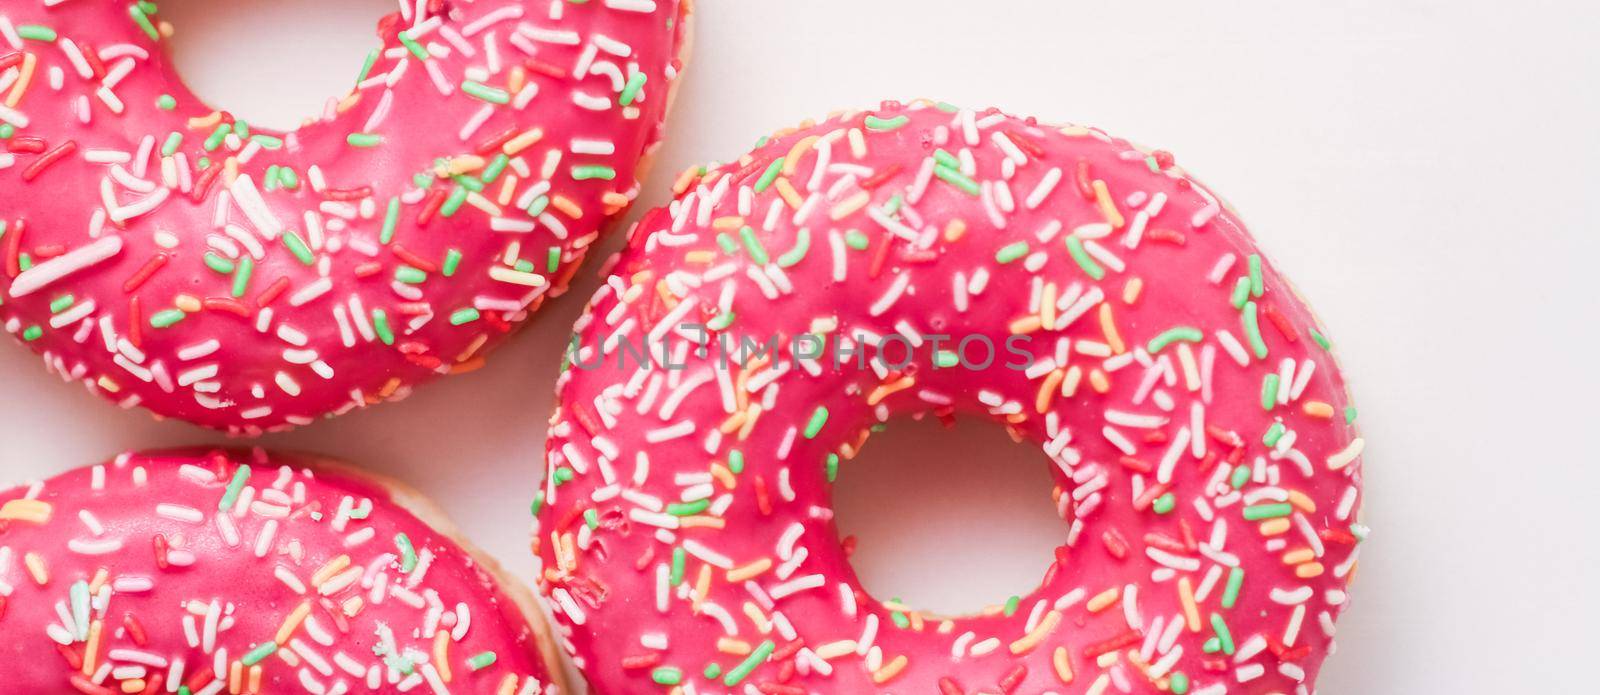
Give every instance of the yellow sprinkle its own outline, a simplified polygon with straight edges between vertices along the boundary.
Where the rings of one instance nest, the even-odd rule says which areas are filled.
[[[193,295],[179,293],[174,299],[174,305],[179,309],[187,313],[194,313],[198,312],[203,308],[203,304],[200,298]]]
[[[517,685],[518,680],[516,674],[507,674],[502,680],[496,691],[496,695],[514,695]]]
[[[710,472],[717,481],[721,483],[726,490],[734,490],[737,486],[737,480],[732,472],[727,467],[720,463],[713,463],[710,468]]]
[[[724,636],[717,639],[716,646],[717,650],[722,653],[737,656],[743,656],[752,653],[752,648],[748,642],[738,639]]]
[[[1188,343],[1180,342],[1177,346],[1177,353],[1185,378],[1185,386],[1191,392],[1199,390],[1202,386],[1200,371],[1194,354]]]
[[[865,139],[862,132],[859,128],[852,128],[847,132],[847,137],[851,150],[851,154],[857,159],[864,158],[867,154]]]
[[[694,590],[693,610],[698,611],[705,597],[709,595],[712,577],[711,568],[710,564],[703,564],[700,568],[697,577]]]
[[[1291,524],[1290,519],[1281,517],[1264,521],[1259,525],[1260,533],[1265,536],[1272,536],[1284,534],[1289,531]]]
[[[1292,505],[1309,514],[1316,512],[1317,508],[1315,502],[1304,493],[1296,489],[1288,491],[1288,500]]]
[[[1067,371],[1066,376],[1061,385],[1061,396],[1065,398],[1071,398],[1075,396],[1082,377],[1082,371],[1080,367],[1076,365],[1071,365]]]
[[[748,619],[755,625],[758,631],[764,633],[770,630],[771,622],[765,615],[758,606],[750,602],[743,603],[743,611]]]
[[[1315,554],[1313,550],[1309,548],[1301,548],[1284,554],[1282,560],[1284,564],[1295,565],[1300,564],[1314,560]]]
[[[1096,196],[1096,200],[1106,221],[1115,229],[1119,229],[1123,226],[1125,221],[1122,215],[1117,209],[1104,181],[1096,179],[1091,184]]]
[[[837,221],[855,213],[867,205],[870,201],[870,194],[865,191],[858,192],[834,205],[830,212],[831,219]]]
[[[775,187],[780,196],[791,209],[798,210],[804,204],[804,199],[799,194],[787,178],[780,176],[775,182]]]
[[[242,691],[243,670],[242,663],[237,660],[233,660],[229,668],[228,688],[231,695],[239,695]]]
[[[783,175],[791,176],[796,172],[800,160],[807,151],[821,138],[813,135],[799,139],[785,157],[785,162],[782,168]]]
[[[1016,320],[1012,321],[1008,327],[1009,332],[1015,335],[1029,334],[1040,330],[1042,326],[1039,315],[1028,315]]]
[[[1194,596],[1192,583],[1188,577],[1180,577],[1178,585],[1180,600],[1183,607],[1187,626],[1191,632],[1199,632],[1201,628],[1200,616]]]
[[[49,579],[49,573],[45,562],[41,556],[33,552],[27,552],[24,557],[24,563],[35,582],[41,586],[47,585]]]
[[[510,140],[502,147],[502,151],[509,156],[515,156],[528,147],[538,142],[543,136],[542,129],[535,127],[527,130],[516,136]]]
[[[103,629],[103,623],[101,619],[96,619],[91,622],[85,647],[82,670],[83,675],[92,675],[98,667],[99,652]]]
[[[1116,327],[1110,303],[1101,303],[1099,310],[1099,317],[1101,328],[1107,343],[1111,347],[1113,354],[1120,354],[1126,351],[1126,347]]]
[[[1105,394],[1109,392],[1111,384],[1108,376],[1102,369],[1096,368],[1091,371],[1089,380],[1092,388],[1099,394]]]
[[[1065,377],[1065,371],[1057,369],[1048,373],[1042,383],[1036,396],[1035,407],[1037,413],[1044,414],[1048,412],[1049,408],[1062,381]]]
[[[18,520],[41,525],[50,522],[53,508],[50,503],[33,499],[15,499],[7,502],[0,508],[0,520]]]
[[[279,645],[285,644],[299,626],[308,615],[312,606],[310,600],[305,600],[290,614],[275,635],[274,640]]]
[[[716,218],[712,222],[712,229],[718,231],[738,231],[745,223],[745,219],[741,216],[725,216]]]
[[[1130,305],[1135,304],[1139,299],[1142,289],[1142,279],[1138,277],[1130,277],[1126,282],[1124,286],[1122,297],[1123,302]]]
[[[106,568],[103,567],[98,569],[89,583],[89,591],[90,595],[94,595],[98,594],[101,588],[109,578],[109,574]]]
[[[821,645],[815,650],[816,654],[824,660],[828,660],[854,653],[857,645],[854,640],[841,640]]]
[[[341,611],[348,617],[356,617],[364,607],[364,601],[360,596],[356,596],[344,601],[341,605]]]
[[[261,693],[261,681],[263,672],[263,668],[259,663],[250,667],[248,682],[249,693]]]
[[[1319,562],[1309,562],[1296,567],[1295,573],[1297,577],[1304,579],[1309,579],[1317,577],[1324,573],[1324,566]]]
[[[449,631],[441,630],[435,633],[432,652],[433,660],[438,672],[441,681],[448,684],[451,680],[451,671],[448,658],[448,650],[450,638]]]
[[[1074,676],[1070,658],[1070,654],[1066,647],[1062,646],[1058,646],[1054,651],[1052,661],[1055,673],[1059,680],[1064,684],[1071,684],[1073,680]]]
[[[1092,613],[1097,613],[1109,607],[1117,602],[1120,597],[1120,587],[1112,587],[1095,596],[1086,604],[1086,608]]]
[[[35,70],[37,59],[35,55],[30,52],[24,54],[23,61],[19,67],[20,73],[7,96],[5,102],[8,107],[15,108],[27,90]]]
[[[726,520],[721,518],[702,514],[685,517],[681,517],[679,522],[680,528],[703,528],[720,529],[724,528],[726,524]]]
[[[119,688],[123,693],[138,693],[144,690],[146,683],[142,678],[138,678],[121,681]]]
[[[1057,289],[1054,283],[1045,283],[1040,300],[1040,317],[1042,326],[1051,327],[1055,324],[1056,310]]]
[[[944,239],[948,242],[955,242],[960,240],[965,234],[967,227],[963,220],[957,219],[952,219],[947,224],[944,231]]]
[[[684,256],[686,262],[694,264],[708,264],[714,262],[716,258],[715,252],[708,250],[700,250],[686,253]]]
[[[1049,611],[1034,629],[1023,637],[1011,643],[1009,647],[1012,654],[1019,655],[1031,651],[1057,627],[1061,620],[1060,611]]]
[[[896,676],[908,665],[909,661],[905,655],[898,655],[892,660],[877,671],[872,674],[873,682],[880,685],[892,679]]]
[[[330,560],[313,574],[311,578],[311,583],[313,587],[320,587],[320,585],[349,567],[351,563],[351,558],[347,555],[341,555]]]
[[[729,582],[742,582],[760,575],[769,570],[773,564],[771,558],[763,558],[754,562],[727,571],[725,579]]]

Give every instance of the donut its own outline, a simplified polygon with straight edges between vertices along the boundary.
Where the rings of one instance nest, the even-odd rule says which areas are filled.
[[[579,323],[559,385],[538,519],[539,588],[550,599],[565,645],[598,693],[1309,693],[1332,641],[1358,554],[1362,447],[1343,379],[1317,320],[1220,199],[1183,171],[1166,151],[1144,149],[1093,129],[925,102],[889,103],[874,111],[844,113],[773,136],[733,163],[691,169],[678,180],[675,201],[642,217]],[[1037,589],[964,616],[937,616],[863,590],[834,524],[830,485],[879,427],[900,417],[987,419],[1044,452],[1065,531]],[[885,506],[926,504],[910,494]]]
[[[0,11],[0,326],[40,355],[51,370],[121,405],[245,435],[306,424],[315,418],[401,397],[433,376],[469,371],[523,319],[563,289],[605,225],[635,197],[646,157],[655,150],[686,45],[691,0],[408,0],[377,24],[381,45],[351,70],[356,86],[291,133],[266,129],[206,105],[187,89],[162,43],[172,31],[151,2],[8,2]]]
[[[461,538],[436,507],[408,487],[317,458],[252,452],[197,450],[121,455],[110,463],[82,468],[0,493],[0,627],[13,637],[0,645],[6,692],[137,693],[482,693],[527,695],[560,692],[555,648],[531,595]]]

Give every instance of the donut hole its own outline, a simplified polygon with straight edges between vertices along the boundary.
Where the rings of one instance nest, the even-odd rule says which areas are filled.
[[[870,438],[858,457],[841,464],[833,494],[835,521],[842,538],[855,544],[851,562],[863,587],[877,600],[898,600],[913,609],[948,616],[971,615],[1037,589],[1068,529],[1051,500],[1052,481],[1047,457],[1034,445],[1015,443],[1001,426],[975,418],[959,418],[950,426],[928,417],[896,419]]]
[[[219,2],[215,0],[161,0],[160,17],[175,27],[167,50],[189,88],[206,103],[253,124],[279,130],[293,130],[306,119],[321,114],[328,100],[348,93],[368,52],[379,45],[376,30],[380,18],[396,10],[393,0],[275,0],[271,2]]]

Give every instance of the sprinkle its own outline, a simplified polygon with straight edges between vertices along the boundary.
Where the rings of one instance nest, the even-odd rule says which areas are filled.
[[[218,511],[229,511],[239,498],[240,493],[249,480],[251,473],[250,465],[241,464],[235,471],[230,482],[226,487],[223,495],[218,504]]]
[[[814,438],[821,430],[828,420],[829,412],[825,406],[818,406],[813,412],[809,419],[804,431],[804,436],[808,439]]]
[[[1197,343],[1201,342],[1204,337],[1202,332],[1197,328],[1189,326],[1178,326],[1168,329],[1150,340],[1145,350],[1153,355],[1158,353],[1167,346],[1178,341]]]
[[[369,148],[379,146],[382,142],[382,137],[376,134],[356,132],[348,135],[346,139],[350,146],[361,148]]]
[[[885,132],[895,130],[909,123],[909,117],[905,115],[899,115],[888,119],[884,119],[873,115],[868,115],[864,120],[865,127],[869,130],[880,132]]]
[[[724,686],[734,687],[744,680],[750,673],[762,663],[775,651],[776,645],[772,640],[765,640],[743,661],[728,672],[723,679]]]
[[[1066,237],[1065,243],[1070,255],[1083,271],[1091,278],[1098,281],[1104,278],[1105,271],[1087,252],[1081,239],[1073,235]]]

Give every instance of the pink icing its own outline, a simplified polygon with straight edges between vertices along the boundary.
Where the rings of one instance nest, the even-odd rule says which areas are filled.
[[[1239,220],[1162,152],[1144,150],[1090,128],[1049,126],[995,112],[887,103],[874,113],[849,113],[775,137],[735,163],[685,175],[676,201],[641,220],[579,326],[574,362],[561,379],[538,537],[541,579],[572,653],[597,692],[926,693],[1309,693],[1330,646],[1356,560],[1361,447],[1342,378],[1311,313],[1256,247]],[[880,422],[929,413],[996,420],[1049,456],[1060,511],[1071,526],[1036,591],[969,616],[943,619],[865,593],[840,544],[830,508],[830,481]],[[740,361],[739,341],[783,337],[777,352]],[[870,366],[839,356],[899,335]],[[789,339],[806,332],[846,338],[817,347]],[[683,349],[708,333],[719,341],[703,356]],[[984,338],[996,348],[994,363],[984,369]],[[951,354],[969,336],[967,362]]]
[[[0,646],[6,692],[157,693],[186,692],[359,693],[432,692],[522,694],[553,692],[535,632],[492,575],[457,544],[393,502],[389,490],[334,470],[305,468],[307,461],[293,457],[196,451],[122,456],[108,464],[77,469],[46,481],[0,492],[0,625],[11,637]]]
[[[687,30],[689,3],[676,0],[597,0],[579,4],[543,0],[427,0],[379,22],[381,45],[351,94],[331,101],[321,117],[288,134],[245,127],[190,94],[153,33],[171,28],[127,2],[0,2],[0,121],[11,133],[0,161],[0,206],[8,216],[0,247],[0,324],[44,357],[48,367],[126,407],[142,405],[156,414],[246,434],[311,422],[312,418],[399,396],[435,375],[470,369],[521,320],[562,289],[607,220],[636,196],[640,159],[656,146]]]

